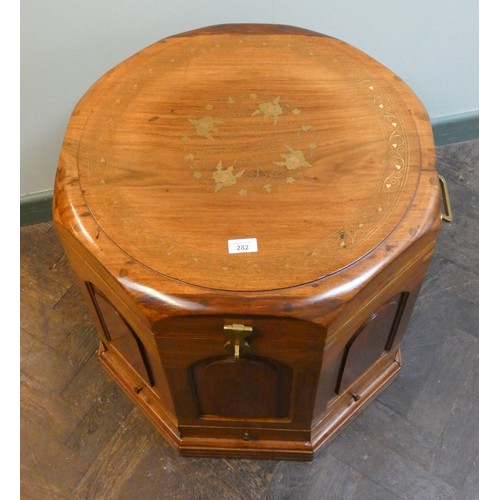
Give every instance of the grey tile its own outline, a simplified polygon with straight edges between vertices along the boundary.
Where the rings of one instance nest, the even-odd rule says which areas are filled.
[[[451,293],[474,304],[479,304],[479,276],[437,254],[432,259],[430,266],[419,295],[419,301],[423,300],[430,296],[435,297],[445,294]]]
[[[443,223],[439,237],[436,253],[472,272],[478,274],[478,262],[479,226],[478,222],[479,202],[478,178],[479,174],[478,161],[478,141],[445,146],[437,150],[438,170],[446,177],[450,196],[450,200],[454,213],[454,220],[451,224]]]
[[[288,499],[292,500],[315,499],[329,499],[348,500],[352,498],[356,491],[362,476],[359,472],[330,455],[321,454],[311,463],[281,462],[273,477],[269,488],[265,496],[266,500]]]
[[[445,176],[448,183],[456,183],[476,192],[478,191],[479,175],[479,141],[475,140],[452,144],[436,148],[437,167],[440,173]]]
[[[435,364],[430,369],[426,382],[413,402],[412,407],[407,416],[410,421],[424,428],[438,436],[440,436],[450,416],[456,405],[457,400],[463,391],[464,382],[477,367],[478,359],[478,343],[476,339],[459,330],[448,334],[446,343],[441,345]]]
[[[410,421],[382,403],[379,399],[364,411],[362,415],[351,424],[368,439],[375,442],[382,448],[389,448],[409,460],[413,461],[424,468],[429,466],[437,440],[436,436],[423,427]]]
[[[353,500],[401,500],[405,498],[395,494],[388,490],[383,486],[379,484],[364,476],[358,484],[355,492],[353,496]]]
[[[459,490],[463,485],[466,477],[472,467],[477,466],[478,444],[479,412],[478,401],[479,367],[477,364],[464,382],[463,388],[450,414],[447,422],[434,451],[430,469],[433,474]]]
[[[464,483],[457,497],[460,500],[475,500],[479,499],[479,471],[478,456],[472,461],[470,469],[468,473],[465,478]]]
[[[336,438],[329,450],[328,454],[338,457],[341,461],[357,470],[379,485],[382,485],[392,493],[406,499],[433,500],[450,499],[455,498],[456,489],[417,464],[413,461],[390,449],[384,447],[375,439],[371,439],[369,435],[358,429],[357,425],[352,425]]]
[[[443,223],[435,253],[453,262],[474,273],[478,274],[479,270],[479,231],[477,215],[472,215],[467,213],[462,215],[457,214],[456,219],[449,224]]]

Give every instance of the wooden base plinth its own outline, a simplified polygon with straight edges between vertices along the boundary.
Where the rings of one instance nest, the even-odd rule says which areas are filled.
[[[395,380],[401,370],[400,351],[392,363],[387,367],[358,395],[359,399],[355,400],[351,398],[351,403],[341,412],[332,411],[330,416],[325,417],[312,432],[311,441],[257,440],[251,440],[205,437],[181,437],[174,418],[164,411],[158,397],[150,388],[146,387],[137,392],[140,380],[135,373],[124,364],[118,353],[107,351],[101,346],[98,359],[107,371],[174,449],[182,456],[203,457],[221,457],[256,459],[293,460],[308,461],[337,435],[358,415],[367,408],[374,399]]]
[[[98,356],[102,365],[133,402],[144,414],[164,437],[170,445],[176,449],[179,445],[180,437],[175,419],[164,410],[158,397],[149,387],[145,386],[138,393],[137,388],[143,385],[140,379],[133,370],[126,366],[119,354],[110,350],[105,350],[103,344],[101,343]]]

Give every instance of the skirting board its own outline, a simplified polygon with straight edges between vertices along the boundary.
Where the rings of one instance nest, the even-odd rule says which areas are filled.
[[[432,126],[435,145],[438,146],[472,140],[479,138],[479,111],[473,111],[471,112],[463,113],[436,118],[432,120]]]
[[[437,146],[477,139],[479,138],[479,113],[475,110],[474,112],[464,113],[443,117],[432,120],[432,125],[435,143]],[[53,191],[49,190],[33,194],[21,196],[20,207],[20,220],[21,226],[24,226],[52,220],[52,205]]]
[[[52,220],[52,209],[53,191],[50,190],[21,196],[20,205],[20,225],[23,226],[35,224]]]

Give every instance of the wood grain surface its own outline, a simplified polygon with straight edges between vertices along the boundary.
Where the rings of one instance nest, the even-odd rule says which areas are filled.
[[[409,210],[428,211],[420,219],[432,218],[440,195],[435,179],[433,138],[426,111],[412,91],[397,76],[364,53],[339,40],[305,30],[275,26],[229,25],[165,38],[129,58],[102,77],[77,104],[69,123],[61,155],[56,189],[56,216],[87,248],[102,250],[108,269],[118,264],[132,279],[131,262],[136,262],[156,274],[208,288],[237,291],[275,290],[311,282],[349,266],[380,245],[398,226],[405,241],[409,230],[420,232],[413,222],[401,221]],[[228,240],[255,238],[259,247],[257,252],[228,254]]]

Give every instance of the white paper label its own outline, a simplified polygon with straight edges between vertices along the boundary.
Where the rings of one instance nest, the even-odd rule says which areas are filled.
[[[245,239],[228,240],[228,251],[230,254],[235,253],[245,253],[258,252],[257,239],[255,238],[249,238]]]

